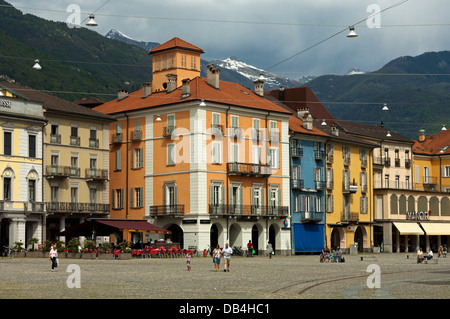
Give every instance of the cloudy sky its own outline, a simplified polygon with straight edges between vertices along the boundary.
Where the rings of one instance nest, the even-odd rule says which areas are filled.
[[[20,10],[49,20],[65,22],[74,17],[67,10],[70,4],[80,7],[82,21],[93,11],[98,26],[93,29],[103,35],[113,28],[137,40],[162,43],[176,36],[202,48],[205,52],[201,57],[206,60],[221,59],[233,56],[260,68],[292,78],[298,78],[304,75],[344,74],[351,68],[359,68],[365,71],[375,71],[391,60],[404,55],[414,56],[430,51],[450,50],[448,36],[450,29],[450,0],[316,0],[166,0],[60,0],[56,1],[40,0],[8,0]],[[349,25],[354,25],[358,38],[346,38]],[[382,11],[374,17],[368,17],[378,11]]]

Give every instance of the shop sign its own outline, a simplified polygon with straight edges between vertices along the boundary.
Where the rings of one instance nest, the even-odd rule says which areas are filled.
[[[0,100],[0,107],[9,108],[11,108],[11,103],[12,105],[11,101],[5,100]]]
[[[413,220],[428,220],[429,218],[429,212],[407,212],[406,219]]]

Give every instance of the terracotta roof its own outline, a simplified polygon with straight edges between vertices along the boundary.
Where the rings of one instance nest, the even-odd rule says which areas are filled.
[[[295,112],[300,108],[308,108],[313,118],[318,119],[334,119],[334,118],[315,95],[309,87],[299,87],[295,88],[291,88],[285,89],[281,92],[280,90],[275,90],[265,91],[265,95],[268,96],[269,95],[274,97],[285,104],[289,108]]]
[[[255,109],[270,111],[287,114],[293,113],[256,94],[247,88],[235,83],[224,81],[220,81],[219,90],[209,85],[206,78],[196,77],[189,82],[191,95],[185,98],[181,96],[182,91],[181,86],[169,93],[166,91],[155,92],[144,99],[142,89],[131,93],[125,98],[120,100],[116,99],[94,108],[94,110],[108,114],[112,114],[149,108],[153,108],[180,103],[204,99],[206,103],[210,102]]]
[[[394,132],[395,131],[390,131],[385,128],[380,126],[364,124],[360,123],[340,120],[333,120],[332,122],[339,127],[341,131],[344,131],[350,134],[382,140],[387,141],[392,141],[409,143],[413,144],[413,141]],[[387,136],[388,132],[390,133],[390,137]]]
[[[289,120],[289,129],[297,133],[301,133],[315,135],[323,136],[327,137],[329,135],[325,133],[318,129],[313,126],[313,127],[312,131],[308,130],[303,127],[303,121],[299,119],[296,115],[293,115]]]
[[[431,155],[450,155],[450,130],[445,130],[430,136],[426,137],[424,141],[421,142],[416,140],[412,148],[414,154]]]
[[[166,42],[154,48],[149,51],[149,54],[153,54],[153,53],[172,49],[177,48],[179,48],[202,53],[204,52],[202,49],[188,42],[177,37],[175,37]]]
[[[0,86],[6,89],[11,91],[21,98],[34,101],[39,102],[43,104],[45,110],[49,112],[55,112],[87,117],[94,118],[109,120],[113,120],[113,118],[100,112],[91,110],[91,109],[65,100],[29,87],[17,84],[16,83],[0,82]]]

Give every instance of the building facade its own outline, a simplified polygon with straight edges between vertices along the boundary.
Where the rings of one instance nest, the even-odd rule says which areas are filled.
[[[37,235],[35,231],[28,231],[43,244],[46,239],[54,241],[59,240],[65,241],[64,237],[59,236],[59,232],[84,221],[87,217],[109,217],[109,124],[113,119],[106,115],[31,88],[12,83],[2,83],[4,90],[10,92],[15,92],[15,96],[26,101],[39,101],[40,107],[39,111],[43,121],[35,135],[35,139],[30,135],[28,144],[36,145],[36,156],[39,160],[39,169],[34,169],[35,173],[27,177],[29,198],[36,198],[31,206],[40,213],[42,228]],[[17,137],[24,135],[17,134],[13,142],[13,148],[25,152],[26,143]],[[15,184],[13,189],[26,194],[25,188],[17,188]],[[26,162],[20,153],[22,163]],[[36,189],[34,196],[31,189]],[[33,187],[33,179],[37,182]]]
[[[269,240],[278,253],[291,253],[290,232],[285,223],[289,215],[289,124],[290,112],[263,98],[261,80],[255,84],[255,92],[236,84],[219,80],[220,70],[213,65],[208,65],[207,78],[201,78],[199,68],[191,67],[189,75],[182,72],[187,67],[178,59],[174,58],[173,62],[155,70],[152,76],[152,84],[146,83],[141,90],[132,93],[120,92],[118,98],[94,109],[115,116],[116,122],[111,124],[111,165],[116,165],[111,171],[111,217],[146,219],[157,226],[173,231],[170,240],[186,248],[195,247],[201,250],[228,242],[232,246],[245,248],[248,242],[252,241],[256,251],[262,254]],[[172,52],[176,58],[187,50],[200,61],[201,49],[175,38],[150,51],[154,57],[167,52]],[[141,137],[139,141],[132,141],[132,132],[140,127]],[[114,138],[122,134],[122,141],[116,143]],[[178,85],[179,75],[186,76]],[[128,240],[135,238],[135,234],[129,234]],[[164,83],[162,90],[158,83]]]
[[[45,208],[42,189],[43,177],[43,168],[42,129],[46,123],[43,113],[43,106],[41,102],[31,100],[25,97],[15,90],[10,89],[7,83],[0,82],[0,172],[1,176],[0,223],[0,250],[5,246],[12,248],[19,242],[22,248],[27,248],[27,243],[30,238],[43,239],[45,234]]]

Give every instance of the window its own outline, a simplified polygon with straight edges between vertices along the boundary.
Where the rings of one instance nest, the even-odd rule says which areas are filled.
[[[163,201],[165,206],[172,206],[172,207],[178,204],[178,186],[176,186],[175,182],[166,182],[164,188]]]
[[[400,188],[400,177],[401,176],[397,175],[395,177],[395,188],[398,188],[396,189]]]
[[[78,155],[71,155],[70,175],[73,176],[79,176],[78,159]]]
[[[51,161],[50,174],[58,174],[59,170],[58,168],[59,164],[59,155],[57,154],[51,154]]]
[[[326,147],[326,159],[327,163],[333,163],[334,155],[334,145],[332,144],[327,144]]]
[[[57,124],[51,124],[50,141],[50,143],[61,143],[61,141],[59,133],[59,125]]]
[[[195,56],[191,56],[191,69],[197,69],[197,61]]]
[[[328,213],[332,213],[334,210],[334,198],[333,194],[327,194],[326,197],[326,212]]]
[[[3,180],[3,200],[6,201],[11,201],[12,199],[12,192],[11,194],[12,188],[12,184],[11,186],[12,181],[11,177],[4,177]]]
[[[215,164],[221,164],[221,143],[219,142],[212,142],[212,163]]]
[[[121,170],[121,150],[116,150],[115,153],[115,170],[117,171]]]
[[[385,188],[389,188],[389,175],[386,174],[385,177],[384,182],[385,180],[384,186]]]
[[[405,178],[405,187],[406,189],[410,189],[410,178],[411,177],[407,176]]]
[[[28,149],[29,157],[32,158],[36,158],[36,135],[29,135],[28,138]]]
[[[367,214],[368,212],[368,201],[369,203],[368,197],[364,196],[363,195],[360,199],[360,213],[363,214]]]
[[[344,165],[346,165],[346,166],[350,165],[350,158],[351,154],[350,152],[350,148],[346,146],[343,146],[343,153]]]
[[[28,182],[28,200],[32,202],[36,200],[36,180],[32,179],[29,179]]]
[[[187,67],[187,63],[186,54],[182,54],[181,57],[181,67],[187,68],[185,67]]]
[[[142,208],[143,206],[143,188],[141,187],[139,188],[131,188],[130,191],[130,207],[135,208]]]
[[[261,147],[259,146],[254,145],[253,148],[253,164],[261,164]]]
[[[169,143],[171,144],[167,144],[167,165],[175,165],[175,159],[176,161],[175,155],[176,157],[175,152],[176,144],[174,143]]]
[[[445,166],[443,167],[442,168],[442,177],[450,177],[450,166]]]
[[[231,144],[231,155],[230,162],[234,163],[238,163],[239,161],[239,144],[233,143],[235,144]]]
[[[115,209],[120,209],[124,208],[124,189],[116,189],[112,191],[112,208]]]
[[[53,202],[54,203],[59,201],[59,186],[55,185],[51,185],[51,202]]]
[[[271,168],[276,169],[280,168],[279,167],[279,153],[277,148],[269,148],[267,163],[269,164]]]
[[[136,169],[142,168],[143,166],[143,148],[139,148],[137,149],[132,149],[130,153],[131,153],[131,168]]]
[[[78,187],[74,186],[72,186],[71,189],[71,203],[77,203],[78,201]]]
[[[80,145],[80,139],[78,135],[78,127],[76,125],[72,125],[71,127],[70,144],[71,145]]]
[[[252,138],[256,140],[260,140],[261,139],[260,132],[260,119],[258,119],[254,118],[253,121],[252,134]]]
[[[4,132],[3,141],[4,145],[4,149],[3,151],[4,155],[12,155],[12,133],[10,132]]]
[[[424,167],[424,182],[425,184],[430,183],[431,183],[430,168],[431,167]]]
[[[91,128],[90,131],[89,143],[89,147],[99,148],[97,147],[99,147],[97,136],[97,129],[95,128]]]

